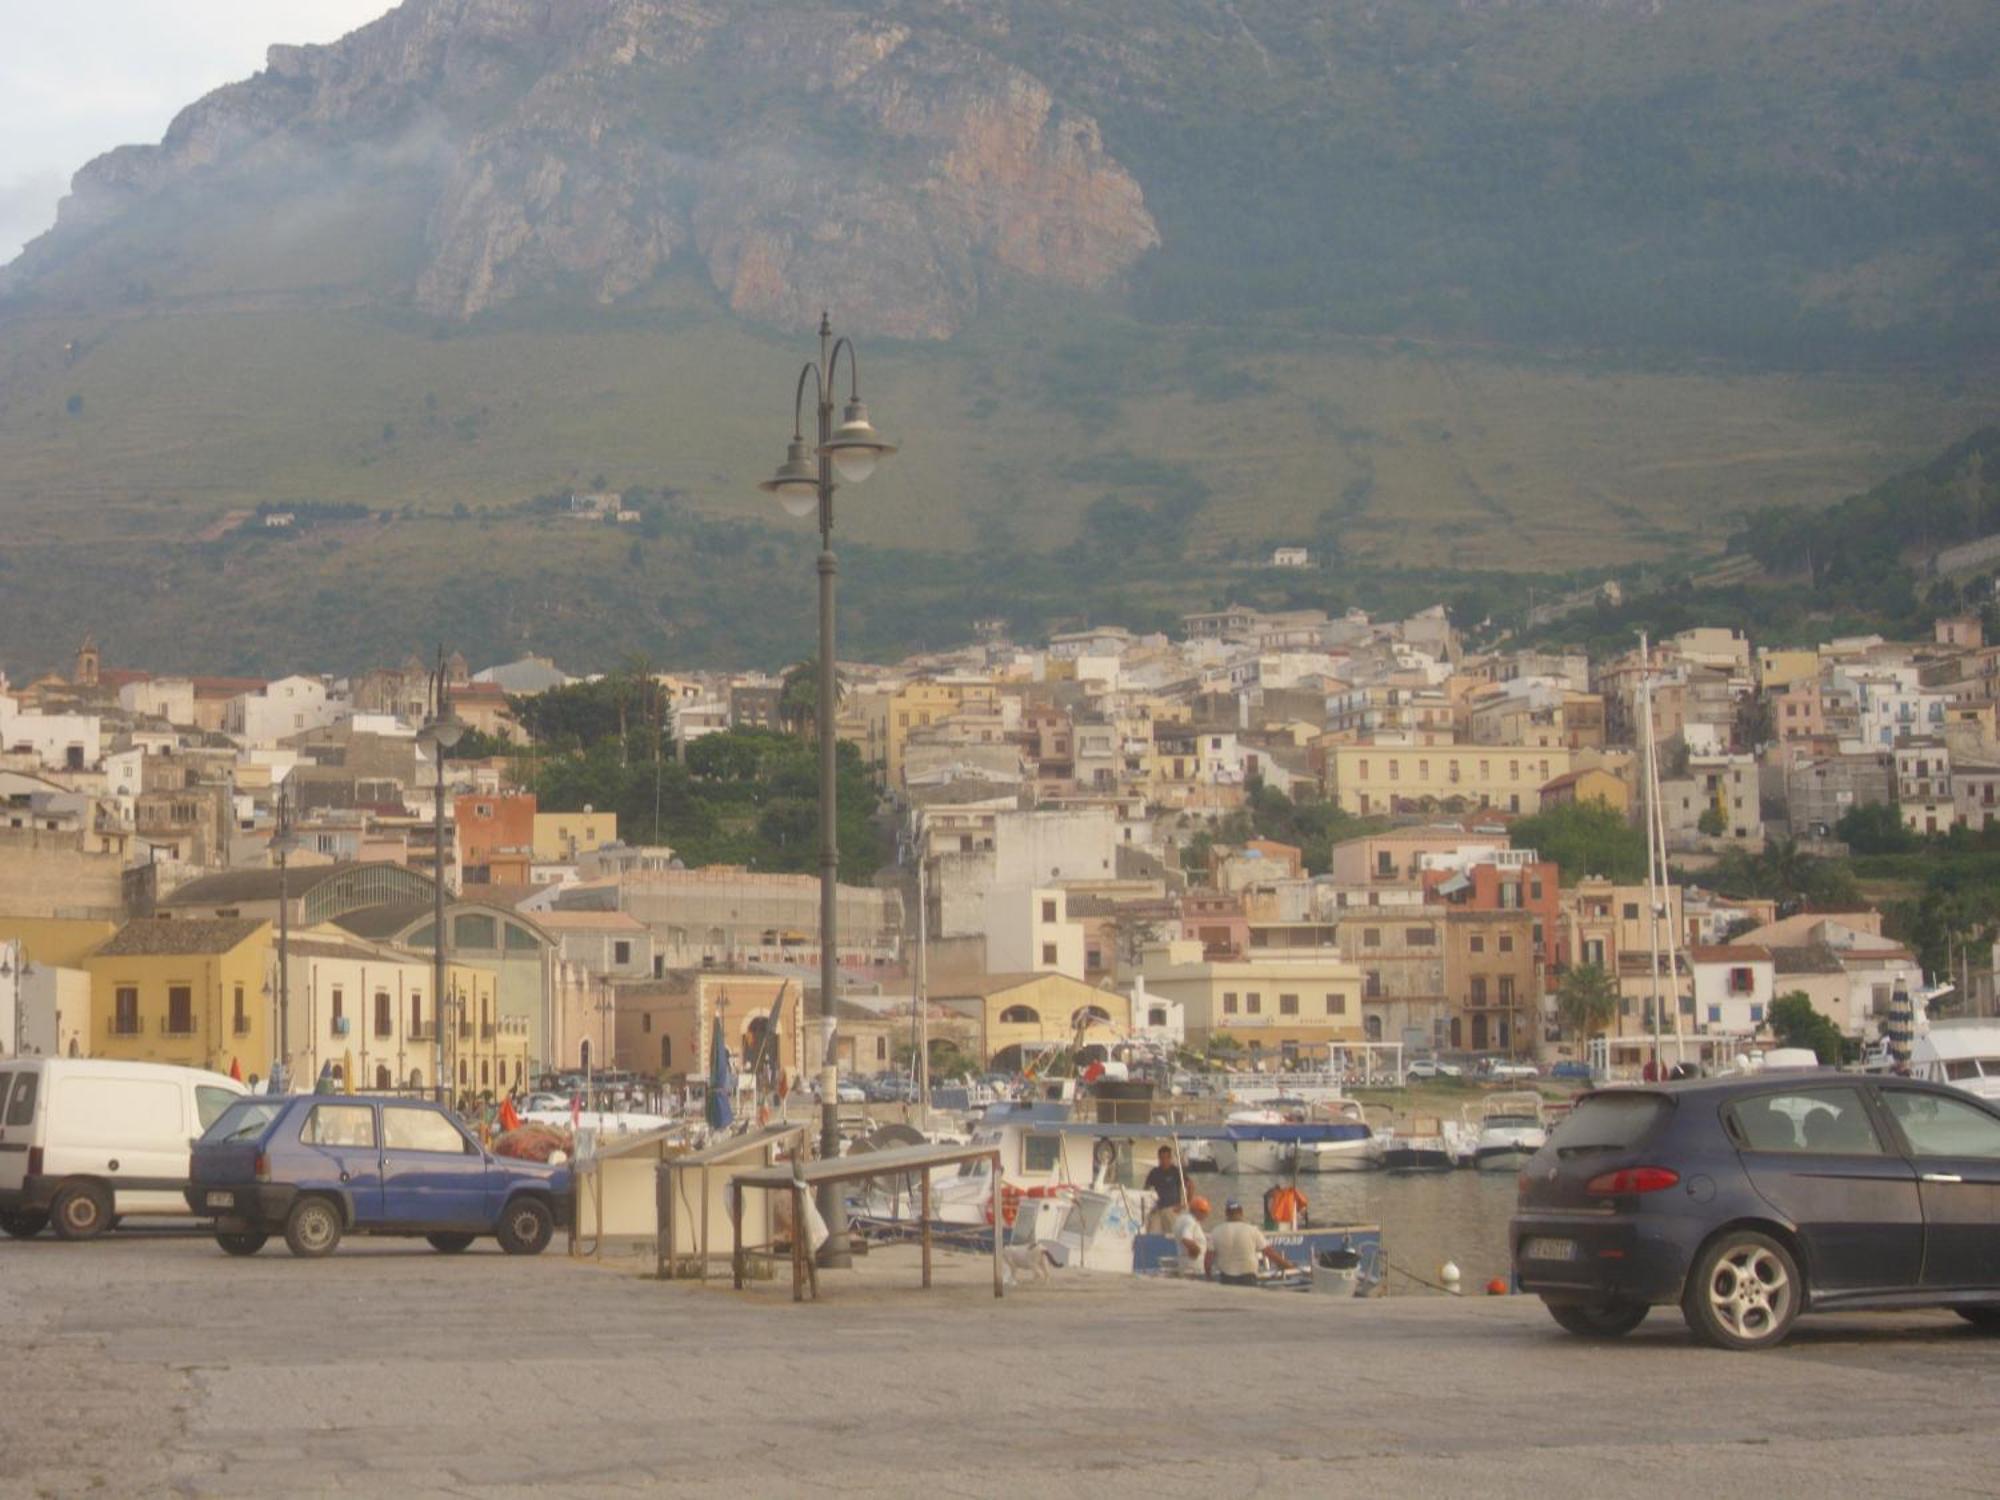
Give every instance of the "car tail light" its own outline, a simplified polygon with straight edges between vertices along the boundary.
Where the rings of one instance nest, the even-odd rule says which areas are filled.
[[[1587,1183],[1585,1191],[1594,1196],[1619,1196],[1643,1194],[1666,1190],[1678,1185],[1680,1178],[1676,1171],[1660,1167],[1645,1166],[1621,1169],[1596,1176]]]
[[[254,1166],[254,1175],[257,1181],[268,1182],[271,1176],[269,1158],[267,1153],[260,1151],[255,1155]]]
[[[44,1148],[37,1146],[29,1149],[27,1156],[26,1175],[30,1177],[38,1177],[42,1175],[44,1170]]]

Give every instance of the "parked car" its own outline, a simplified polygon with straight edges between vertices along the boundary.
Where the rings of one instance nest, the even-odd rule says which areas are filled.
[[[1405,1071],[1405,1078],[1426,1081],[1442,1078],[1459,1078],[1463,1076],[1463,1067],[1429,1055],[1420,1055],[1411,1061]]]
[[[1941,1083],[1818,1071],[1669,1083],[1586,1093],[1524,1169],[1509,1237],[1519,1286],[1542,1297],[1561,1327],[1586,1337],[1612,1338],[1636,1329],[1654,1305],[1676,1304],[1698,1339],[1724,1349],[1759,1349],[1781,1343],[1800,1313],[1848,1308],[1946,1306],[1983,1330],[2000,1331],[2000,1109]]]
[[[570,1213],[570,1168],[492,1156],[442,1106],[425,1101],[341,1096],[250,1097],[233,1104],[194,1145],[185,1206],[200,1215],[216,1217],[216,1240],[230,1255],[255,1255],[273,1234],[282,1233],[294,1256],[330,1255],[346,1233],[426,1238],[439,1252],[461,1252],[480,1236],[492,1234],[509,1254],[539,1254]]]
[[[1492,1056],[1481,1058],[1476,1066],[1474,1074],[1475,1079],[1482,1082],[1508,1082],[1533,1080],[1539,1077],[1539,1070],[1534,1064]]]
[[[1590,1082],[1593,1076],[1589,1063],[1575,1060],[1563,1060],[1553,1064],[1549,1071],[1549,1077],[1553,1080]]]
[[[17,1238],[31,1238],[52,1223],[59,1238],[80,1241],[97,1237],[127,1215],[185,1215],[190,1142],[247,1092],[244,1085],[220,1074],[169,1065],[79,1058],[26,1058],[0,1064],[0,1231]]]

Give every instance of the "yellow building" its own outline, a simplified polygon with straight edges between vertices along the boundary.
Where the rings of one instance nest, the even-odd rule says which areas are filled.
[[[1024,1054],[1053,1046],[1109,1046],[1130,1030],[1130,1000],[1126,995],[1095,987],[1063,974],[1017,974],[979,975],[942,985],[930,996],[934,1003],[965,1016],[977,1025],[980,1055],[989,1064],[1005,1065],[1025,1060]]]
[[[1233,1040],[1252,1062],[1291,1056],[1306,1062],[1329,1045],[1358,1043],[1366,1039],[1363,1016],[1363,976],[1359,966],[1334,952],[1251,960],[1206,959],[1199,940],[1178,940],[1145,948],[1140,966],[1147,993],[1180,1002],[1184,1007],[1188,1045],[1197,1050],[1222,1037]]]
[[[616,842],[618,838],[618,818],[615,812],[593,811],[569,812],[536,812],[533,817],[532,848],[534,861],[542,863],[572,863],[579,855]]]
[[[1818,677],[1820,668],[1819,657],[1817,650],[1790,650],[1766,648],[1757,652],[1757,675],[1760,689],[1767,693],[1779,690],[1795,683],[1811,681]]]
[[[81,963],[91,978],[91,1017],[86,1050],[93,1056],[168,1063],[228,1073],[234,1063],[244,1078],[267,1075],[271,1067],[270,991],[272,940],[271,926],[260,919],[144,919],[128,922]]]
[[[905,752],[912,732],[950,719],[965,704],[972,701],[991,708],[997,704],[997,688],[989,681],[969,679],[920,679],[904,686],[883,704],[883,772],[886,786],[901,790]]]
[[[1622,815],[1630,812],[1633,789],[1627,781],[1601,766],[1591,766],[1554,778],[1540,789],[1541,806],[1600,804]]]
[[[29,962],[64,968],[82,968],[83,960],[117,931],[118,923],[107,919],[86,919],[15,917],[0,915],[0,943],[18,942]]]
[[[1529,815],[1539,810],[1542,786],[1574,769],[1575,753],[1561,746],[1522,747],[1444,743],[1402,744],[1376,742],[1363,744],[1326,744],[1323,749],[1329,797],[1343,810],[1363,817],[1402,809],[1445,810],[1488,807]]]

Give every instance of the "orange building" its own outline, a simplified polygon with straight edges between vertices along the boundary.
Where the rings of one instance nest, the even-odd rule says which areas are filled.
[[[533,857],[537,798],[531,793],[471,794],[454,799],[454,815],[463,880],[466,885],[528,884]]]

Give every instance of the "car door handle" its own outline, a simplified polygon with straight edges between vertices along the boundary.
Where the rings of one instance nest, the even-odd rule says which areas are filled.
[[[342,1170],[339,1175],[339,1180],[343,1183],[348,1183],[351,1179],[350,1173],[346,1170]]]
[[[1921,1175],[1921,1181],[1929,1183],[1952,1184],[1962,1183],[1963,1179],[1960,1174],[1950,1173],[1927,1173]]]

